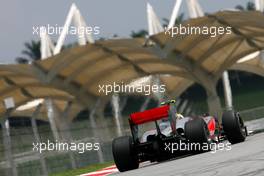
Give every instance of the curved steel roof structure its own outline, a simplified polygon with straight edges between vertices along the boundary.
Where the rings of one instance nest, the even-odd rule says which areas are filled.
[[[83,108],[81,105],[76,103],[77,102],[72,102],[71,108],[67,110],[67,116],[63,115],[63,113],[68,104],[68,100],[62,100],[54,98],[52,98],[53,106],[56,108],[56,112],[59,113],[60,116],[63,116],[63,120],[72,121],[77,115]],[[26,109],[23,109],[19,108],[24,106],[20,106],[15,110],[10,113],[11,117],[32,117],[36,109],[37,105],[34,106],[25,108]],[[47,113],[48,111],[47,106],[43,105],[45,104],[44,99],[42,99],[43,101],[37,104],[42,104],[38,113],[34,118],[38,119],[39,120],[48,121]],[[59,118],[54,120],[58,120],[58,123],[61,123]],[[30,101],[29,103],[36,101],[37,100],[32,100],[34,101]],[[39,100],[41,99],[36,99]]]
[[[184,69],[163,62],[156,56],[144,48],[142,48],[143,40],[139,39],[123,39],[118,40],[100,41],[95,43],[70,49],[50,58],[43,60],[34,62],[30,65],[19,64],[17,65],[0,65],[0,84],[2,88],[0,91],[1,101],[11,96],[14,100],[15,105],[14,109],[32,100],[40,98],[50,98],[62,101],[73,101],[78,100],[78,104],[88,107],[94,104],[98,97],[107,95],[100,93],[98,86],[110,84],[114,82],[119,83],[128,83],[137,78],[149,75],[162,74],[170,74],[175,75],[175,79],[182,79],[181,77],[189,78]],[[3,103],[0,107],[0,114],[5,113],[6,109]],[[22,114],[30,114],[33,110],[25,110]],[[19,114],[15,111],[14,115]]]
[[[208,27],[231,27],[232,33],[227,35],[227,33],[213,37],[203,34],[178,35],[173,37],[167,33],[163,32],[153,36],[150,38],[155,44],[152,51],[154,52],[167,61],[172,64],[186,69],[190,77],[195,78],[192,80],[201,84],[210,91],[211,87],[207,86],[210,81],[217,82],[223,71],[228,69],[240,59],[245,56],[256,51],[264,50],[264,15],[259,12],[224,11],[199,18],[188,20],[181,26],[190,27],[201,27],[199,28]]]
[[[258,55],[258,56],[252,59],[242,62],[237,63],[233,65],[230,69],[244,71],[250,72],[264,77],[264,61],[261,57],[260,59],[260,55]]]
[[[150,75],[170,74],[179,77],[190,78],[185,70],[177,66],[169,64],[164,62],[147,49],[142,47],[144,41],[141,39],[115,39],[117,40],[99,41],[94,44],[88,44],[84,46],[73,48],[55,56],[42,61],[34,62],[33,65],[34,69],[41,73],[37,75],[42,75],[44,81],[50,84],[53,84],[58,88],[65,90],[78,98],[79,97],[88,103],[95,100],[99,96],[105,96],[105,94],[99,91],[99,85],[112,85],[114,82],[127,84],[133,80],[142,77]]]
[[[5,98],[12,98],[15,106],[13,108],[15,109],[20,106],[30,101],[40,98],[50,98],[59,100],[70,101],[74,101],[74,97],[66,92],[57,89],[49,85],[44,84],[39,81],[34,75],[29,65],[17,64],[19,65],[0,65],[0,99],[3,103],[0,103],[0,114],[2,115],[6,112],[6,108],[4,102]]]
[[[177,96],[186,89],[194,82],[200,83],[209,91],[215,88],[215,84],[225,69],[238,69],[247,71],[254,70],[242,66],[243,63],[235,64],[239,59],[253,52],[264,49],[264,15],[258,12],[244,12],[224,11],[218,13],[199,18],[186,21],[182,26],[232,27],[232,33],[212,37],[203,34],[183,35],[175,37],[171,37],[163,32],[157,35],[151,36],[150,40],[140,39],[120,39],[100,41],[95,42],[95,43],[68,49],[59,54],[44,60],[33,62],[32,65],[8,65],[0,66],[0,97],[2,101],[7,97],[15,97],[15,104],[18,106],[28,101],[39,98],[44,98],[48,97],[64,101],[76,101],[85,107],[89,107],[101,96],[105,96],[105,94],[99,91],[99,85],[104,85],[116,83],[129,83],[135,79],[144,77],[150,75],[159,75],[161,81],[167,85],[167,90],[170,95]],[[0,113],[4,112],[4,106],[0,105]]]

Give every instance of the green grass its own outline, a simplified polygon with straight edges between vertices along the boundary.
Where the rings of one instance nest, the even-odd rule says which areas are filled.
[[[241,111],[264,106],[264,78],[259,76],[254,75],[254,76],[247,73],[234,71],[230,71],[229,74],[233,97],[233,105],[236,111]],[[207,96],[205,90],[200,84],[195,84],[186,90],[181,96],[182,99],[186,99],[193,104],[193,110],[198,114],[203,113],[208,111],[207,102],[206,103]],[[220,79],[217,85],[217,91],[223,108],[225,107],[224,96],[224,92],[222,82]]]
[[[233,100],[234,98],[234,105],[236,108],[236,109],[240,111],[243,110],[259,107],[264,106],[264,91],[262,90],[256,90],[254,91],[245,93],[237,95],[238,94],[235,94]]]
[[[249,89],[242,89],[240,90],[236,89],[232,90],[233,96],[233,103],[235,110],[240,111],[246,110],[259,107],[263,107],[264,105],[264,90],[262,89],[254,88],[256,89],[251,89],[247,88]],[[193,100],[193,108],[197,114],[200,114],[208,111],[207,103],[206,98],[202,97],[203,98],[196,98],[194,102]],[[225,106],[225,102],[223,94],[220,94],[219,96],[223,109]],[[188,99],[191,101],[194,99]]]
[[[81,168],[72,170],[70,170],[58,173],[52,174],[49,176],[74,176],[83,174],[99,170],[112,165],[114,164],[112,160],[111,162],[108,162],[100,164],[96,164]]]

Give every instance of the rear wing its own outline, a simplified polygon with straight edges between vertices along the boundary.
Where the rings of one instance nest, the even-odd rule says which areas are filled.
[[[165,105],[160,107],[148,110],[141,112],[132,113],[130,116],[130,122],[135,125],[137,125],[153,121],[159,120],[164,118],[168,118],[169,114],[170,107],[169,105]]]

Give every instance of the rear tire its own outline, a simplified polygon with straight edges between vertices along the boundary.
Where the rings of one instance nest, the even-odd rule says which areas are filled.
[[[223,113],[222,122],[223,129],[228,140],[231,144],[234,144],[239,143],[245,141],[246,135],[246,129],[243,121],[239,114],[240,113],[236,113],[232,110],[231,110]]]
[[[209,151],[211,150],[208,139],[209,137],[209,131],[207,126],[205,122],[202,118],[196,118],[196,119],[186,122],[185,127],[185,134],[187,141],[188,139],[191,144],[199,145],[199,148],[192,149],[193,152],[198,153],[202,152]]]
[[[139,161],[136,153],[133,149],[133,141],[131,136],[123,136],[113,140],[112,145],[112,150],[115,163],[119,171],[122,172],[134,169],[137,169],[139,166]]]

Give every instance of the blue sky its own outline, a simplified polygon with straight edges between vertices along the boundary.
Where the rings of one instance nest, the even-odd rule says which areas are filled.
[[[1,2],[0,11],[0,21],[1,25],[0,40],[1,51],[0,54],[0,63],[13,63],[15,58],[21,55],[21,51],[24,47],[24,42],[32,40],[39,40],[38,36],[32,34],[32,27],[35,26],[48,25],[46,24],[63,26],[67,14],[72,3],[74,2],[80,10],[85,19],[87,25],[96,26],[100,26],[100,33],[101,37],[110,37],[114,34],[117,34],[122,37],[128,37],[132,30],[147,29],[146,8],[146,3],[149,2],[153,7],[160,19],[170,17],[175,0],[124,0],[74,0],[76,1],[68,0],[59,1],[49,0],[42,1],[38,0],[28,0],[24,1],[20,0],[10,0]],[[249,0],[198,0],[203,10],[211,13],[220,10],[232,8],[239,4],[244,6]],[[187,10],[185,2],[184,1],[180,11],[185,13],[187,18]],[[71,42],[76,39],[72,36],[66,39],[66,42]],[[55,41],[58,36],[52,36]]]

